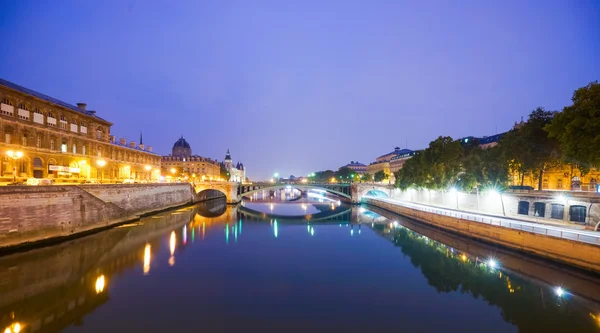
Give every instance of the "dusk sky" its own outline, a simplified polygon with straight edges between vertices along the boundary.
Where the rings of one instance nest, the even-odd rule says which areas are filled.
[[[158,154],[169,154],[173,144],[182,134],[192,146],[193,153],[222,160],[228,147],[235,162],[243,161],[252,180],[269,178],[276,170],[283,176],[301,176],[321,169],[336,169],[354,159],[367,164],[396,146],[420,149],[441,134],[454,137],[491,135],[508,129],[537,106],[556,111],[569,104],[573,90],[600,78],[600,1],[349,1],[345,0],[319,1],[41,1],[4,1],[0,13],[0,77],[70,103],[84,102],[100,116],[114,123],[111,134],[139,142],[139,132]]]

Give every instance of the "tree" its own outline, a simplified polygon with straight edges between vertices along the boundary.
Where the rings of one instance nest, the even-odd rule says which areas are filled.
[[[372,175],[368,173],[364,173],[361,178],[361,182],[368,182],[373,180],[373,176]]]
[[[220,178],[221,178],[226,181],[229,181],[230,177],[230,175],[226,168],[224,164],[221,164],[220,167]]]
[[[324,183],[328,182],[332,179],[330,178],[335,178],[335,172],[331,170],[324,170],[326,171],[321,171],[315,172],[315,176],[313,178],[315,182],[319,182]]]
[[[350,180],[350,176],[353,172],[351,169],[345,166],[339,168],[335,175],[336,179],[341,182],[345,180],[349,182]]]
[[[382,170],[378,171],[374,174],[374,181],[376,182],[380,182],[384,180],[389,178],[389,175]]]
[[[600,147],[600,85],[597,80],[584,87],[578,89],[573,93],[572,100],[573,104],[562,109],[563,110],[555,115],[550,124],[546,125],[545,129],[551,138],[558,140],[563,156],[564,161],[576,165],[583,173],[587,173],[591,167],[600,167],[600,152],[598,147]]]
[[[542,190],[543,173],[548,169],[557,166],[560,161],[560,153],[557,139],[550,138],[544,128],[552,121],[556,112],[551,111],[547,111],[539,107],[531,113],[527,121],[509,132],[501,139],[499,145],[502,147],[512,169],[520,174],[522,186],[524,174],[531,174],[534,178],[538,178],[538,189]]]

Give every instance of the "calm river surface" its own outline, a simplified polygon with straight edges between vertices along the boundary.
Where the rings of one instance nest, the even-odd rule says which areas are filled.
[[[320,202],[301,198],[292,202],[274,199],[246,201],[243,206],[228,207],[220,200],[144,218],[139,223],[123,226],[48,248],[0,257],[0,332],[124,332],[218,332],[222,331],[277,332],[377,332],[600,332],[600,281],[595,277],[435,230],[374,208],[346,206],[334,201]]]

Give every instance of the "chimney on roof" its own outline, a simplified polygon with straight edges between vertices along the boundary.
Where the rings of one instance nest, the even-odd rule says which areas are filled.
[[[136,142],[135,141],[131,141],[129,146],[132,148],[135,148],[136,146]]]
[[[87,110],[86,109],[87,104],[85,103],[83,103],[79,102],[81,103],[76,103],[79,110],[83,111]]]
[[[112,143],[115,143],[116,141],[116,139],[114,135],[110,135],[109,137],[109,141]]]
[[[122,145],[126,145],[127,143],[126,138],[120,138],[119,143]]]
[[[146,149],[148,152],[152,152],[152,146],[147,146]]]

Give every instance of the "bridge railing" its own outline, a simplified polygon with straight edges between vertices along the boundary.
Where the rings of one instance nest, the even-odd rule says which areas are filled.
[[[576,241],[589,244],[600,245],[600,233],[588,231],[570,229],[528,222],[505,218],[499,218],[486,216],[464,212],[409,203],[396,200],[370,196],[364,198],[368,199],[381,201],[396,205],[404,206],[415,210],[472,221],[501,227],[514,229],[548,236]]]

